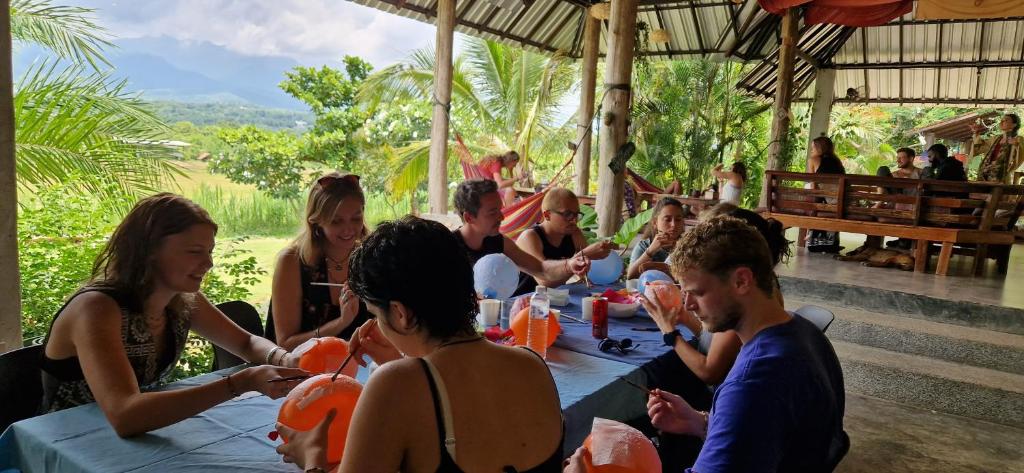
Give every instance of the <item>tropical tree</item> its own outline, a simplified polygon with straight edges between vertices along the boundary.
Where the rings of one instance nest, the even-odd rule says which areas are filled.
[[[551,171],[567,158],[565,140],[572,137],[572,130],[557,118],[557,105],[571,90],[575,82],[575,65],[562,55],[548,56],[477,38],[469,38],[464,52],[453,61],[452,97],[450,111],[452,129],[461,135],[474,156],[514,149],[522,156],[523,167],[531,164],[541,172]],[[404,101],[430,107],[433,102],[434,50],[430,46],[413,51],[404,61],[381,70],[366,79],[357,98],[371,110],[386,102]],[[399,195],[413,191],[426,180],[429,141],[421,138],[394,148],[393,156],[395,173],[390,183],[393,191]],[[450,159],[454,170],[457,159]]]
[[[109,73],[99,69],[102,64],[109,64],[102,54],[102,49],[111,45],[104,31],[89,20],[90,9],[50,5],[49,1],[15,0],[10,4],[12,33],[15,43],[32,43],[42,46],[71,65],[63,66],[53,61],[45,61],[30,68],[15,84],[16,169],[19,185],[25,188],[37,188],[62,183],[75,190],[110,197],[112,201],[129,202],[140,194],[154,191],[178,172],[176,167],[164,158],[171,157],[171,149],[160,143],[169,129],[146,109],[142,101],[125,91],[126,81],[113,79]]]

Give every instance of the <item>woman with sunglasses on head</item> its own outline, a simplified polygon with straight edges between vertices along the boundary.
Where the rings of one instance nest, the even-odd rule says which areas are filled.
[[[340,466],[326,464],[327,430],[331,416],[314,429],[299,433],[278,424],[290,442],[277,448],[286,461],[296,462],[304,471],[373,472],[560,472],[564,434],[558,392],[545,363],[530,350],[490,343],[475,332],[475,315],[477,304],[472,267],[458,240],[442,224],[409,216],[397,221],[381,223],[352,256],[350,284],[357,295],[366,301],[375,318],[358,328],[352,347],[360,358],[365,353],[381,366],[368,380],[354,410]]]
[[[542,261],[555,260],[568,260],[579,254],[590,260],[598,260],[606,258],[615,245],[609,241],[601,241],[588,245],[585,236],[577,224],[582,215],[577,195],[565,188],[557,187],[549,189],[542,202],[542,222],[522,232],[518,238],[516,243],[521,249]],[[534,277],[521,272],[516,295],[533,292],[538,284],[547,287],[558,287],[565,283],[574,273],[570,273],[565,279],[553,280]]]
[[[295,368],[298,358],[261,337],[250,334],[231,321],[200,292],[201,282],[213,265],[212,256],[217,227],[206,211],[184,197],[164,192],[139,201],[119,225],[95,261],[89,282],[68,298],[51,323],[44,345],[41,366],[43,394],[41,412],[52,412],[95,402],[119,437],[133,436],[171,425],[249,391],[258,391],[274,399],[284,396],[301,381],[268,383],[271,379],[306,374]],[[249,362],[264,364],[243,369],[208,384],[173,390],[154,391],[171,373],[184,350],[190,330]]]
[[[368,234],[363,215],[365,200],[357,175],[332,172],[318,179],[309,193],[301,232],[292,243],[279,254],[273,278],[271,302],[267,320],[266,337],[290,350],[313,337],[324,336],[335,336],[348,339],[357,327],[370,318],[365,306],[345,285],[349,277],[348,261],[358,242]]]

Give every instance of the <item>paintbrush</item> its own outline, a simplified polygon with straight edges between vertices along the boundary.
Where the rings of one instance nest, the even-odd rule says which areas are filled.
[[[618,377],[629,385],[643,391],[647,394],[651,396],[655,396],[654,392],[648,388],[644,386],[634,382],[630,380],[625,377]]]
[[[590,322],[587,322],[579,318],[577,318],[573,316],[568,315],[563,312],[563,313],[560,314],[560,317],[564,317],[568,319],[579,323],[587,324]]]
[[[269,383],[291,381],[308,379],[311,375],[296,375],[298,376],[283,377],[275,378],[268,380]]]
[[[342,284],[336,283],[320,282],[310,282],[309,285],[320,286],[341,287],[345,286]]]
[[[343,362],[331,378],[333,383],[345,367],[351,360],[355,354],[355,352],[350,352]]]

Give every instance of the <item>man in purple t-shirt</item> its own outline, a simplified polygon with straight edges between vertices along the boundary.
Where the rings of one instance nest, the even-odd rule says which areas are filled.
[[[773,295],[775,284],[767,243],[754,228],[735,218],[716,217],[698,225],[681,238],[671,256],[673,273],[681,282],[685,294],[684,309],[693,312],[710,332],[734,330],[744,344],[725,381],[716,390],[710,414],[692,409],[681,397],[656,389],[647,404],[653,425],[662,431],[705,438],[703,447],[690,473],[754,472],[830,472],[848,449],[849,441],[843,429],[845,398],[841,368],[829,340],[809,321],[789,315]],[[590,453],[581,448],[571,460],[565,472],[583,472],[582,463]],[[679,331],[666,334],[666,342],[677,336]],[[655,310],[663,310],[654,300]]]

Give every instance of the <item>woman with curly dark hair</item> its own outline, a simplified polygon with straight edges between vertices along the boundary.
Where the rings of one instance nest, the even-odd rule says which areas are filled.
[[[350,347],[360,356],[366,354],[382,366],[370,377],[355,408],[342,460],[337,472],[390,471],[483,471],[560,472],[563,433],[558,392],[543,360],[528,350],[492,344],[476,333],[474,320],[477,305],[470,262],[455,236],[440,223],[409,216],[397,221],[381,223],[353,254],[350,264],[350,286],[376,316],[358,329]],[[296,432],[279,425],[291,440],[277,451],[309,471],[327,471],[326,446],[330,416],[319,426],[307,432]]]

